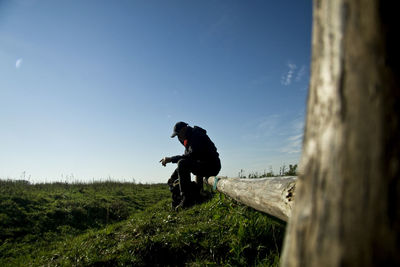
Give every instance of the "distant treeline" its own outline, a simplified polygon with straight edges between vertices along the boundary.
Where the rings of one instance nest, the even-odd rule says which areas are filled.
[[[274,173],[272,167],[270,167],[268,173],[265,169],[263,173],[255,172],[250,172],[247,176],[242,168],[239,172],[238,175],[239,178],[247,178],[251,179],[262,178],[270,177],[285,176],[296,176],[297,174],[297,169],[298,165],[297,164],[286,166],[284,163],[280,168],[278,173]]]

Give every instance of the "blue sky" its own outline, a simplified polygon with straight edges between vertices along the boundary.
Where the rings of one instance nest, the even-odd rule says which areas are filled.
[[[268,171],[271,166],[276,173],[281,165],[299,163],[310,70],[311,26],[312,16],[311,1],[120,1],[9,0],[0,3],[0,179],[28,177],[32,181],[89,181],[109,178],[147,183],[166,182],[176,165],[172,164],[162,167],[159,161],[162,157],[182,154],[184,149],[178,141],[170,138],[174,124],[179,120],[205,128],[219,150],[222,163],[221,176],[235,177],[242,168],[247,173]]]

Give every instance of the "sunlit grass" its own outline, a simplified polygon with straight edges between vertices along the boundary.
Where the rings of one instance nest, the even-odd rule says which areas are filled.
[[[88,265],[133,265],[137,266],[166,265],[180,265],[187,264],[196,266],[213,265],[246,265],[277,266],[285,227],[283,223],[264,214],[239,204],[219,193],[215,194],[210,200],[177,213],[170,209],[170,193],[166,185],[140,185],[129,183],[116,183],[112,182],[84,184],[50,184],[32,185],[15,182],[0,181],[0,218],[0,236],[2,244],[0,248],[0,266],[24,265],[28,262],[35,266],[48,265],[55,266]]]

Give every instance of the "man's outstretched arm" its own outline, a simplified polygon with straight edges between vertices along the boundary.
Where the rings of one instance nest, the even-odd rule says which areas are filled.
[[[159,161],[164,167],[165,167],[167,163],[168,163],[172,162],[172,158],[170,157],[165,157],[163,158]]]

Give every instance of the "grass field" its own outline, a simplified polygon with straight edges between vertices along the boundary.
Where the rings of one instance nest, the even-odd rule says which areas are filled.
[[[0,180],[0,266],[163,266],[214,266],[218,265],[233,266],[278,266],[285,226],[283,222],[244,206],[218,193],[210,193],[209,200],[179,212],[172,211],[170,207],[170,193],[166,184],[145,185],[129,183],[107,182],[84,184],[68,184],[60,183],[32,185],[26,182]]]

